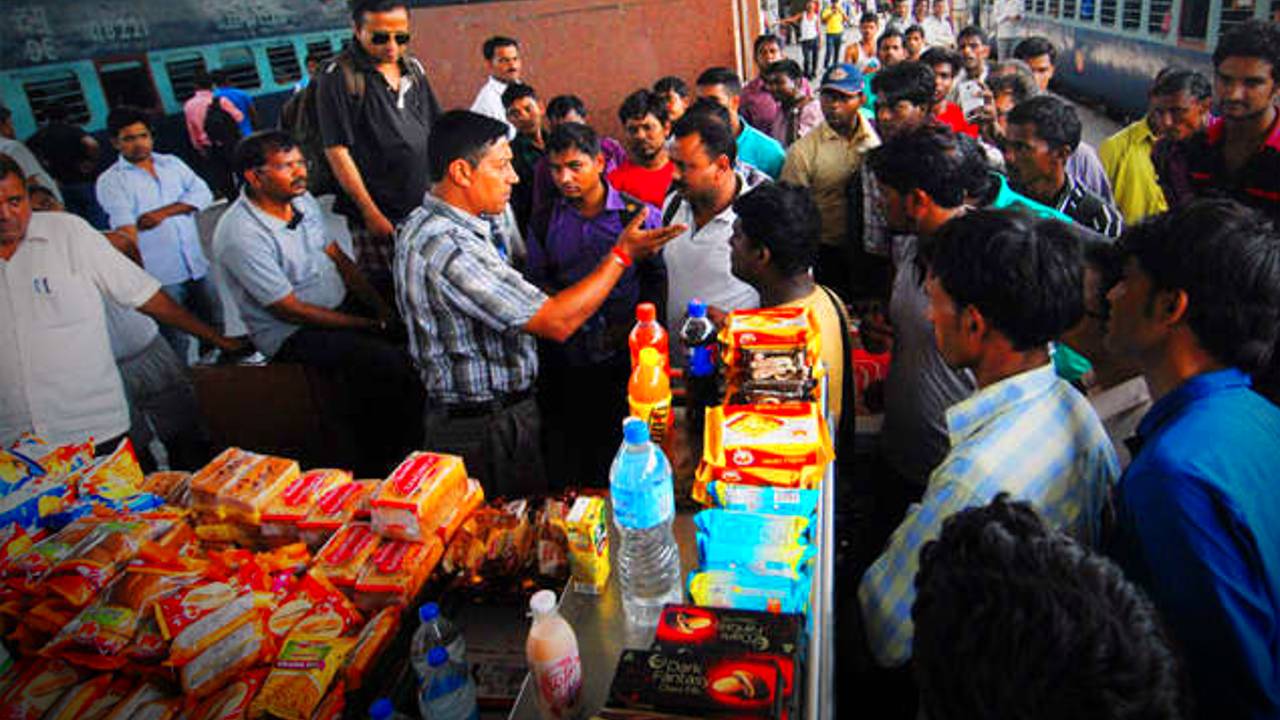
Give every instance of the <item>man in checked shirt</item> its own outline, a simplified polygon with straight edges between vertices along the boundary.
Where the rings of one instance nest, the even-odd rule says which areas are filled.
[[[1048,342],[1076,323],[1083,313],[1082,249],[1072,238],[1042,231],[1044,221],[1012,211],[979,210],[949,222],[920,250],[927,269],[928,312],[939,351],[950,367],[972,369],[979,390],[947,410],[945,418],[952,448],[930,477],[921,503],[912,506],[881,554],[862,578],[858,593],[869,646],[878,664],[893,668],[909,661],[914,629],[911,618],[920,547],[938,536],[944,519],[964,508],[985,504],[1001,492],[1032,503],[1050,525],[1072,535],[1085,545],[1097,545],[1108,491],[1119,475],[1119,466],[1107,434],[1087,399],[1055,374],[1048,352]]]

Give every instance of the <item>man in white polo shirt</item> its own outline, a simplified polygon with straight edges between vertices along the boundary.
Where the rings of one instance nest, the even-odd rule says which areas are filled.
[[[159,282],[114,249],[103,235],[77,216],[59,212],[33,213],[23,171],[11,158],[0,153],[0,446],[7,446],[28,430],[57,445],[91,438],[103,450],[129,431],[129,411],[108,337],[103,298],[135,309],[229,351],[239,350],[242,343],[222,337],[163,293]]]
[[[690,300],[697,297],[720,312],[757,307],[760,299],[755,289],[732,274],[730,240],[736,215],[732,208],[733,201],[750,188],[734,168],[736,145],[731,128],[708,113],[688,112],[674,125],[671,159],[675,167],[672,188],[677,192],[667,199],[663,225],[680,224],[688,228],[663,248],[663,257],[668,269],[668,286],[666,312],[667,327],[671,329],[671,355],[674,361],[684,363],[677,332]]]

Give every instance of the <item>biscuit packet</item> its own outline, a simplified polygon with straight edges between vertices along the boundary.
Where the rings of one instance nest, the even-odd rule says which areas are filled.
[[[79,542],[69,555],[51,568],[41,581],[47,592],[59,597],[75,607],[85,607],[140,550],[144,542],[169,532],[175,525],[174,516],[159,516],[146,519],[139,518],[131,521],[110,521],[97,524],[90,533]]]
[[[185,720],[242,720],[247,717],[247,710],[267,678],[269,668],[258,668],[246,673],[200,703],[192,710],[184,714]]]
[[[714,406],[707,410],[704,449],[704,459],[709,465],[732,469],[763,468],[793,469],[809,465],[823,465],[835,456],[825,419],[815,403],[804,402],[769,405]]]
[[[267,621],[269,631],[279,646],[286,637],[295,633],[315,636],[336,637],[345,635],[359,626],[362,620],[360,613],[347,597],[322,576],[308,572],[283,602],[274,605]]]
[[[295,635],[286,640],[261,691],[250,707],[250,717],[258,718],[268,715],[283,720],[309,720],[323,700],[330,685],[340,670],[347,655],[355,644],[354,639]]]
[[[300,471],[297,461],[273,456],[266,456],[217,491],[217,507],[223,516],[233,521],[249,525],[260,524],[262,510],[298,476]]]
[[[90,706],[106,694],[111,686],[113,678],[108,674],[100,674],[86,680],[65,693],[53,707],[45,715],[43,720],[82,720],[88,713]]]
[[[213,644],[261,615],[259,594],[269,591],[269,579],[255,566],[251,564],[243,566],[235,577],[224,580],[209,580],[194,584],[155,602],[155,614],[163,637],[170,641],[169,662],[175,666],[185,665]]]
[[[816,490],[796,489],[740,484],[712,480],[706,487],[707,495],[712,505],[726,510],[774,515],[790,515],[815,519],[821,491]]]
[[[352,691],[360,690],[365,678],[395,637],[403,608],[399,606],[389,606],[382,609],[368,621],[357,636],[354,644],[344,663],[342,671],[346,688]]]
[[[356,519],[362,506],[366,507],[370,496],[376,491],[377,481],[363,480],[356,480],[332,486],[316,496],[316,501],[304,519],[298,522],[301,539],[313,550],[325,544],[339,528]]]
[[[270,645],[261,612],[251,615],[249,621],[239,624],[235,629],[207,647],[180,668],[180,679],[184,693],[199,698],[212,694],[243,674],[269,655]]]
[[[273,541],[293,541],[300,538],[299,523],[306,518],[316,500],[332,488],[353,482],[351,472],[333,469],[314,469],[301,474],[289,482],[261,511],[261,527],[264,538]]]
[[[313,568],[313,572],[324,577],[335,585],[343,588],[354,587],[368,560],[377,550],[381,541],[380,537],[374,533],[368,522],[354,522],[340,528],[317,554]]]
[[[60,660],[45,659],[33,663],[19,674],[0,700],[1,716],[6,720],[40,720],[68,692],[79,683],[80,675],[72,666]]]
[[[421,543],[446,522],[451,511],[467,495],[469,488],[467,476],[462,457],[425,452],[415,452],[405,459],[379,487],[371,502],[371,518],[375,532],[384,537]]]
[[[169,697],[159,688],[153,684],[145,682],[137,686],[122,699],[103,720],[131,720],[144,714],[143,709],[152,703],[165,701]]]
[[[416,597],[443,555],[444,547],[438,537],[429,536],[426,542],[422,543],[394,540],[384,540],[370,558],[355,584],[356,600],[359,607],[367,611],[377,610],[395,604],[408,604]]]
[[[256,463],[262,460],[264,456],[234,447],[230,447],[225,450],[210,463],[194,473],[190,481],[192,508],[218,515],[218,506],[217,497],[219,492],[234,481]]]

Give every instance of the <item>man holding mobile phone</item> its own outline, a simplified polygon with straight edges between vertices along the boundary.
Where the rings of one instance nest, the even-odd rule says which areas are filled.
[[[666,296],[666,270],[661,256],[654,255],[626,269],[599,309],[564,343],[542,342],[539,348],[539,404],[548,474],[554,489],[563,486],[603,486],[616,445],[617,422],[627,414],[626,389],[630,367],[627,337],[634,321],[634,307],[641,302],[650,302],[662,309]],[[534,228],[529,237],[528,279],[551,296],[586,278],[612,250],[626,226],[647,208],[639,227],[648,231],[659,227],[662,215],[656,208],[612,187],[605,177],[599,136],[586,124],[565,122],[552,131],[547,141],[547,162],[558,194],[545,229]]]

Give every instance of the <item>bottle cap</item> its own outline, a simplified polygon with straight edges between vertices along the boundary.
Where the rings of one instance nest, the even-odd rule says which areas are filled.
[[[371,720],[386,720],[394,715],[394,707],[388,698],[383,697],[376,700],[370,705],[369,713]]]
[[[421,622],[429,622],[435,619],[439,616],[439,607],[437,603],[433,602],[428,602],[419,607],[419,618]]]
[[[702,300],[695,298],[690,300],[687,307],[687,313],[690,318],[704,318],[707,314],[706,304]]]
[[[556,596],[554,591],[550,590],[540,590],[531,597],[530,604],[531,609],[536,616],[544,615],[554,611],[556,607]]]
[[[636,306],[636,318],[638,322],[652,322],[656,320],[656,307],[654,303],[641,303]]]
[[[656,367],[661,364],[661,357],[657,349],[652,347],[645,347],[640,350],[638,359],[641,365]]]
[[[624,439],[629,444],[641,444],[650,441],[650,435],[648,425],[642,419],[635,417],[628,417],[623,422]]]
[[[429,667],[439,667],[449,660],[448,652],[446,648],[442,646],[437,646],[430,649],[427,658]]]

